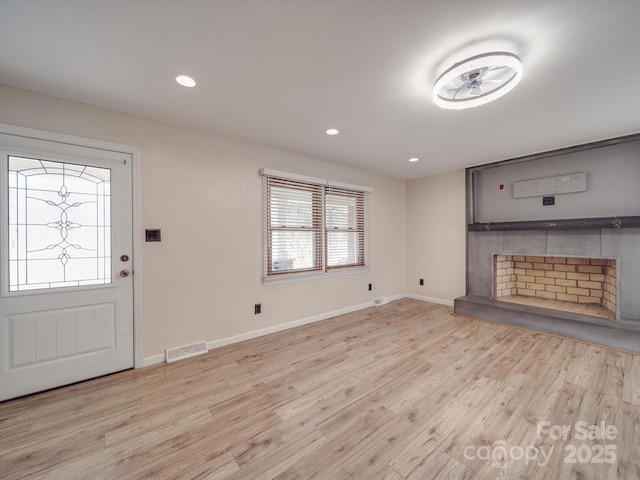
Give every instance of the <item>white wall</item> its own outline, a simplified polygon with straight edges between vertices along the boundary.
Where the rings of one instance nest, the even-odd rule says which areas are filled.
[[[0,123],[4,123],[140,147],[141,153],[142,228],[162,228],[162,242],[142,244],[143,285],[142,294],[142,349],[145,358],[160,354],[167,348],[199,340],[214,341],[370,302],[376,297],[400,295],[405,292],[406,265],[405,182],[371,173],[194,131],[187,130],[135,117],[10,87],[0,86]],[[374,187],[370,198],[369,273],[266,286],[262,285],[262,185],[258,170],[265,167]],[[253,315],[254,303],[262,303],[262,315]],[[373,283],[373,292],[367,291],[367,283]],[[144,231],[134,233],[142,238]]]
[[[406,213],[407,235],[407,293],[451,303],[456,297],[464,296],[466,292],[465,237],[465,170],[458,170],[450,173],[413,180],[407,182],[407,209]],[[424,278],[424,286],[419,285],[419,278]]]

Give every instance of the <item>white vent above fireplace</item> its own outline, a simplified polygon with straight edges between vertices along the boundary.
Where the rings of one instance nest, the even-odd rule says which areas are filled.
[[[549,177],[517,182],[514,182],[513,189],[513,198],[523,198],[548,195],[574,193],[587,191],[587,173],[574,173],[559,176]]]

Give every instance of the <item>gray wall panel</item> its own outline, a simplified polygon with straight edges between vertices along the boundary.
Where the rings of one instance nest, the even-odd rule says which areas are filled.
[[[493,296],[493,253],[504,251],[503,244],[503,232],[469,232],[468,243],[468,294],[481,296],[489,298]]]
[[[588,256],[598,257],[601,256],[601,230],[597,229],[593,230],[564,230],[548,231],[547,236],[547,254],[554,255],[565,255]]]
[[[602,256],[620,257],[618,277],[619,275],[619,308],[621,317],[628,319],[640,320],[640,229],[602,230]]]
[[[550,156],[517,163],[509,163],[475,171],[476,183],[475,187],[477,222],[501,222],[531,220],[540,220],[640,215],[640,140],[577,152]],[[513,198],[513,183],[522,181],[583,172],[587,174],[587,192],[555,194],[555,206],[542,206],[542,197]],[[501,184],[505,186],[504,190],[498,190]]]
[[[504,231],[504,253],[511,253],[535,255],[542,255],[546,253],[547,249],[547,237],[545,231]]]

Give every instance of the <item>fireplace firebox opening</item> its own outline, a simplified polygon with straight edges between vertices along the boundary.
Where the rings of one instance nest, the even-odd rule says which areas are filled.
[[[506,301],[615,319],[617,310],[617,260],[610,258],[594,258],[551,256],[538,256],[511,254],[494,254],[494,299],[502,301]]]

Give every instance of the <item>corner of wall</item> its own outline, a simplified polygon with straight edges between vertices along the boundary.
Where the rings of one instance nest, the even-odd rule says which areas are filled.
[[[406,216],[407,232],[407,259],[406,290],[411,297],[439,303],[452,304],[454,298],[465,295],[466,276],[465,199],[466,191],[464,170],[457,170],[449,173],[408,181],[407,186]],[[421,278],[424,285],[419,284]]]

